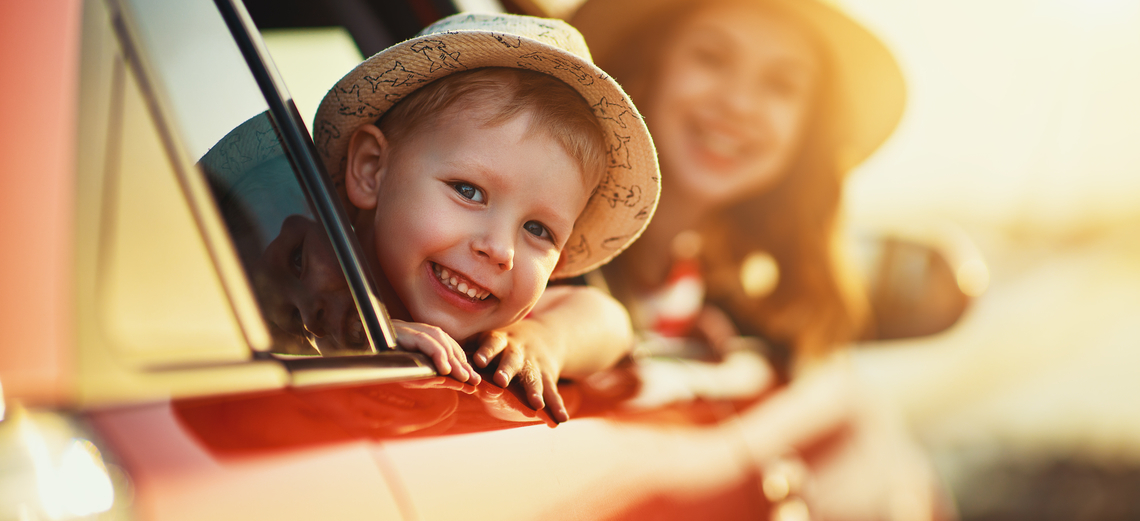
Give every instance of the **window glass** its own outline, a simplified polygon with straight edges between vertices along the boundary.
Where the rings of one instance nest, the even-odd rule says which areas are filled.
[[[204,174],[215,203],[227,228],[273,340],[271,352],[290,356],[374,353],[332,243],[297,175],[295,157],[282,144],[282,129],[269,114],[267,100],[215,4],[209,1],[154,2],[123,0],[133,16],[137,32],[134,44],[147,63],[147,80],[163,112],[162,117],[188,157]]]

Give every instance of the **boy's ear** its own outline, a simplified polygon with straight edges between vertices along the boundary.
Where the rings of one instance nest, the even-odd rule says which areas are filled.
[[[363,210],[376,208],[380,182],[387,169],[390,144],[380,129],[372,124],[364,124],[359,127],[350,138],[346,161],[346,192],[352,205]]]

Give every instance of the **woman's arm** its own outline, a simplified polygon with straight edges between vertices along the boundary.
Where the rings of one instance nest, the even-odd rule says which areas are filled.
[[[868,392],[844,357],[833,358],[742,413],[732,429],[739,429],[750,457],[765,474],[782,462],[798,460],[806,472],[801,484],[783,492],[801,497],[809,507],[813,519],[950,519],[954,517],[940,491],[940,484],[927,457],[913,439],[898,412],[880,397]],[[775,502],[782,498],[768,497]]]

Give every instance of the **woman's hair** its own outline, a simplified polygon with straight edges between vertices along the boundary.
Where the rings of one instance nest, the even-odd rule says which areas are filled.
[[[527,111],[531,113],[528,131],[532,133],[544,133],[556,141],[579,165],[587,186],[596,186],[605,170],[606,148],[603,130],[586,100],[569,85],[549,75],[524,69],[489,67],[451,74],[414,91],[391,108],[378,120],[377,125],[391,143],[395,144],[421,130],[435,124],[444,112],[454,106],[477,107],[484,110],[485,124],[491,126],[502,124]]]
[[[842,114],[829,55],[814,37],[822,68],[818,92],[810,110],[804,137],[786,172],[774,186],[755,196],[723,208],[702,225],[701,261],[708,290],[707,299],[727,312],[744,334],[761,336],[778,347],[790,348],[796,356],[818,356],[861,335],[867,307],[861,291],[849,276],[843,259],[837,254],[837,230],[844,172],[840,171],[837,155]],[[650,106],[651,86],[656,84],[666,36],[676,34],[674,29],[700,6],[695,2],[683,2],[681,7],[660,13],[627,36],[619,56],[598,58],[599,65],[625,86],[637,106]],[[756,251],[770,253],[779,267],[779,283],[769,294],[756,296],[746,294],[740,274],[745,258]],[[664,171],[665,184],[670,174]]]

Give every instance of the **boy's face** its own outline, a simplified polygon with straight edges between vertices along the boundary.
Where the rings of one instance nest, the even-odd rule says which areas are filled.
[[[373,207],[373,247],[382,273],[414,321],[438,326],[461,343],[475,334],[507,325],[523,318],[539,299],[591,191],[584,183],[579,165],[553,138],[529,130],[529,112],[498,126],[485,127],[479,114],[469,109],[451,109],[392,147],[376,129],[379,154],[373,163],[350,151],[348,188],[353,204]],[[374,177],[353,176],[374,168]]]

